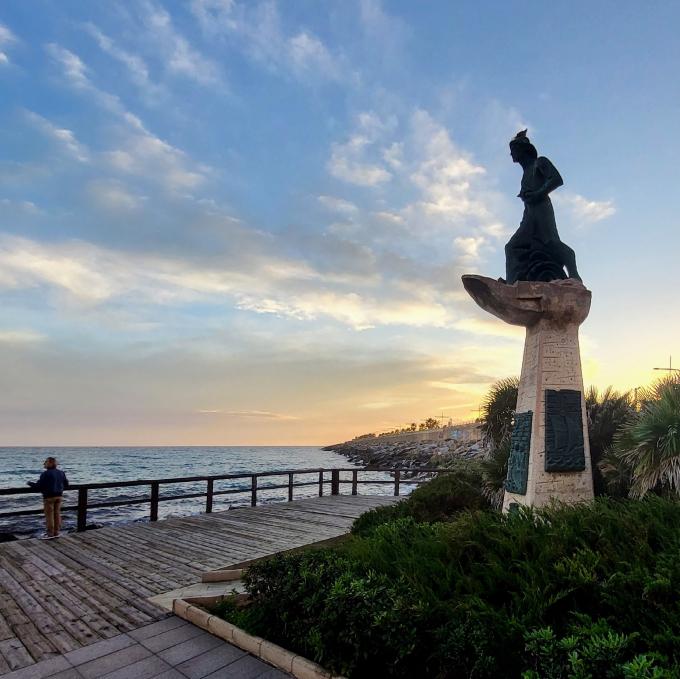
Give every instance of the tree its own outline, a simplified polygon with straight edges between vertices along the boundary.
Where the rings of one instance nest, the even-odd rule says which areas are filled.
[[[502,502],[509,455],[512,424],[517,402],[519,381],[518,377],[509,377],[494,383],[486,395],[482,404],[481,427],[484,445],[488,451],[487,456],[482,462],[483,478],[483,492],[493,506],[500,507]]]
[[[643,393],[640,409],[615,435],[612,449],[600,467],[607,481],[620,480],[627,467],[630,478],[629,496],[640,498],[650,491],[680,495],[680,382],[678,378],[670,377],[660,381]]]
[[[511,436],[512,424],[518,397],[519,377],[509,377],[498,381],[491,386],[482,403],[481,430],[485,446],[491,450],[501,447],[503,442]]]
[[[616,391],[610,385],[601,394],[596,387],[590,387],[585,394],[585,400],[595,495],[602,495],[605,491],[605,484],[599,464],[603,459],[607,450],[612,444],[617,431],[634,416],[635,412],[633,401],[629,392],[623,393]],[[607,464],[613,465],[611,458]]]

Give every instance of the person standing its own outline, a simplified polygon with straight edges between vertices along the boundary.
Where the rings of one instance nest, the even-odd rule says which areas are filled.
[[[69,487],[69,483],[65,473],[58,468],[56,457],[47,457],[44,463],[45,471],[41,473],[38,482],[28,482],[29,486],[42,493],[47,532],[43,539],[58,538],[61,526],[61,508],[63,491]]]

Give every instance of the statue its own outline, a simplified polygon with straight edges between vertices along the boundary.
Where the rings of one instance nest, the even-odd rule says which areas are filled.
[[[524,211],[520,226],[505,247],[506,259],[506,278],[498,280],[511,285],[518,281],[551,281],[569,278],[581,281],[577,268],[574,251],[561,241],[557,230],[553,208],[549,196],[552,191],[563,185],[563,180],[556,168],[547,158],[538,156],[536,149],[526,135],[527,130],[522,130],[510,142],[511,159],[522,166],[523,172],[519,197],[524,203]],[[563,271],[566,266],[567,274]]]

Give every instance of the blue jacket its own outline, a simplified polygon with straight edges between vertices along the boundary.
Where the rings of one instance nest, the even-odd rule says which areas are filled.
[[[61,497],[64,490],[69,487],[69,482],[64,472],[59,469],[56,468],[52,469],[48,469],[41,473],[38,482],[28,482],[31,487],[41,492],[44,498]]]

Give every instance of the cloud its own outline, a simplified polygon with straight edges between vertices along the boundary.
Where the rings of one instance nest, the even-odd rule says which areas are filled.
[[[25,115],[28,121],[37,129],[50,139],[54,141],[66,151],[70,156],[83,163],[88,162],[90,154],[87,148],[77,140],[73,131],[65,128],[61,128],[55,125],[47,119],[40,115],[31,111],[26,111]]]
[[[159,49],[169,71],[192,80],[203,86],[210,87],[222,84],[220,69],[217,63],[203,56],[177,31],[173,25],[171,16],[164,8],[147,1],[144,5],[144,20],[148,30],[147,35]]]
[[[0,199],[0,203],[6,210],[10,210],[33,216],[46,214],[36,204],[31,201],[25,200],[13,200],[5,198]]]
[[[205,181],[210,169],[205,165],[193,163],[184,152],[161,139],[142,127],[141,129],[129,129],[121,132],[121,145],[116,149],[102,154],[111,167],[120,172],[160,183],[167,191],[183,191],[195,189]]]
[[[31,330],[0,330],[0,344],[13,344],[18,345],[27,344],[31,344],[45,340],[45,336]]]
[[[87,189],[88,194],[96,205],[106,210],[116,212],[125,212],[139,208],[147,198],[135,194],[130,191],[120,182],[113,180],[93,180],[88,184]]]
[[[141,121],[135,116],[128,112],[118,97],[107,92],[95,86],[88,75],[88,68],[79,56],[67,49],[55,43],[49,43],[45,49],[60,69],[66,79],[73,88],[87,93],[103,108],[125,119],[127,123],[133,126],[141,126]]]
[[[454,244],[461,257],[470,260],[479,260],[480,256],[480,249],[486,242],[486,238],[479,236],[477,237],[469,236],[467,237],[456,237],[454,240]]]
[[[323,206],[332,211],[348,215],[354,214],[358,211],[358,207],[352,202],[336,197],[323,195],[318,196],[318,200]]]
[[[375,186],[389,181],[393,175],[383,166],[380,150],[377,145],[385,135],[390,133],[396,124],[395,118],[382,120],[373,112],[368,111],[357,115],[355,131],[352,132],[348,140],[342,143],[333,143],[331,147],[331,155],[326,167],[332,176],[352,184],[369,187]],[[372,162],[369,157],[372,153],[375,158]]]
[[[236,43],[253,59],[273,71],[289,74],[305,83],[318,79],[333,81],[351,80],[357,76],[349,70],[345,57],[333,54],[318,36],[305,28],[288,33],[284,30],[275,1],[237,3],[233,0],[192,0],[191,9],[196,19],[206,35],[216,38],[229,39],[230,45]]]
[[[299,417],[291,415],[263,410],[232,410],[210,409],[202,409],[197,411],[199,414],[208,415],[218,415],[226,417],[259,420],[294,421],[300,420]]]
[[[3,50],[10,45],[17,42],[17,39],[9,28],[0,22],[0,66],[9,64],[10,60],[8,54]]]
[[[598,201],[590,200],[576,193],[566,191],[554,195],[556,202],[569,208],[574,218],[582,222],[593,223],[603,220],[615,214],[616,208],[612,200],[602,201]]]
[[[372,214],[378,218],[385,221],[397,224],[404,224],[405,221],[403,216],[399,214],[393,212],[385,211],[379,211]]]
[[[430,114],[423,110],[417,110],[413,115],[411,121],[415,144],[422,149],[422,159],[411,176],[412,181],[421,191],[424,198],[420,204],[425,212],[451,219],[459,219],[469,217],[484,221],[489,221],[491,216],[485,201],[472,191],[472,184],[486,172],[482,166],[475,164],[469,156],[456,147],[446,129],[432,118]]]
[[[318,269],[303,261],[283,258],[275,252],[280,249],[276,242],[270,244],[271,253],[257,245],[252,249],[235,247],[233,254],[218,256],[215,261],[141,254],[100,247],[81,241],[42,244],[24,237],[0,236],[0,288],[13,289],[45,288],[68,302],[91,307],[126,301],[127,305],[172,305],[196,302],[217,305],[228,303],[241,310],[302,320],[330,319],[360,331],[382,325],[445,327],[452,322],[451,312],[422,286],[412,291],[405,288],[380,287],[357,292],[359,278],[345,273],[335,276]]]
[[[367,46],[379,51],[381,59],[384,63],[386,57],[393,59],[398,58],[404,53],[405,43],[411,32],[406,23],[400,19],[385,12],[380,0],[359,0],[359,16],[361,28],[364,34]]]
[[[124,66],[128,72],[132,81],[139,87],[144,96],[155,96],[161,92],[162,88],[151,80],[148,67],[145,61],[138,55],[127,51],[120,47],[113,39],[106,35],[97,27],[91,23],[87,23],[84,28],[96,41],[100,49]]]
[[[122,124],[118,134],[120,145],[115,149],[103,152],[102,156],[109,166],[122,173],[135,175],[158,183],[169,192],[191,190],[203,184],[211,170],[207,165],[192,162],[186,153],[158,137],[148,130],[138,116],[127,110],[118,97],[103,90],[94,85],[88,75],[88,68],[78,56],[58,45],[53,43],[47,46],[48,52],[62,68],[65,76],[74,88],[91,94],[100,106],[116,116]],[[69,130],[61,131],[63,138],[73,134]]]

